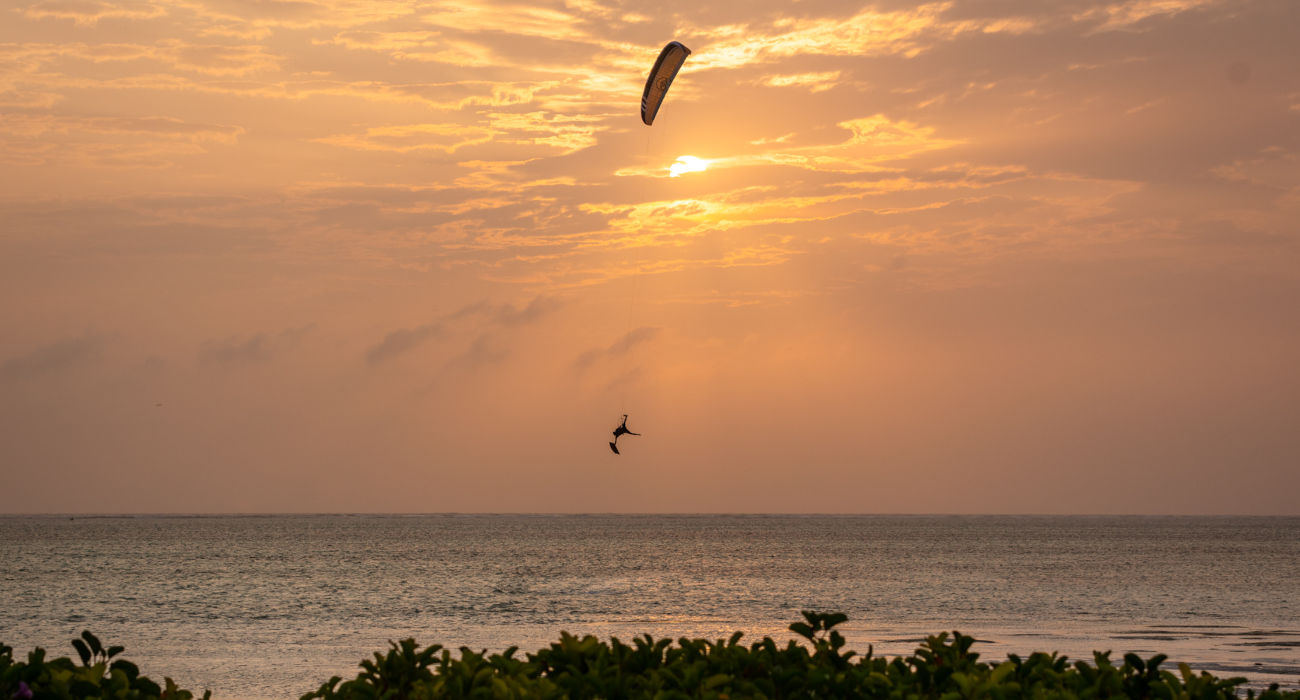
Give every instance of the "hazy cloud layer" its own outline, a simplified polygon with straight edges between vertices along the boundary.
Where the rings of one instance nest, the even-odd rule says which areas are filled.
[[[277,355],[294,349],[309,332],[315,327],[311,325],[288,329],[275,334],[259,333],[244,336],[238,335],[204,341],[201,345],[199,355],[202,362],[219,366],[236,366],[258,364],[268,362]]]
[[[381,341],[366,352],[366,361],[373,365],[411,350],[428,340],[439,337],[444,333],[441,324],[425,324],[409,329],[398,329],[387,334]]]
[[[652,327],[641,327],[630,331],[606,347],[587,350],[580,354],[575,361],[575,367],[581,372],[603,359],[617,358],[625,355],[636,346],[649,342],[658,334],[659,329]]]
[[[94,336],[81,336],[57,341],[5,360],[0,366],[0,378],[11,380],[28,380],[82,366],[96,359],[103,352],[104,340]]]
[[[471,321],[481,324],[510,327],[532,323],[561,306],[558,300],[539,296],[519,308],[507,303],[497,305],[487,301],[476,302],[448,314],[433,322],[409,328],[400,328],[387,333],[381,341],[366,351],[365,357],[368,364],[375,365],[413,350],[429,341],[445,338],[458,326],[462,328]],[[502,359],[506,353],[502,350],[489,350],[493,345],[486,335],[480,335],[462,358],[481,358],[485,360]]]
[[[1294,512],[1300,454],[1300,336],[1291,302],[1300,295],[1300,6],[1289,0],[1071,0],[1067,2],[675,3],[654,7],[611,0],[362,2],[19,0],[0,23],[0,375],[0,460],[29,510],[95,510],[98,496],[53,490],[93,462],[117,470],[144,511],[173,493],[196,492],[193,510],[673,510],[682,507],[668,487],[635,479],[702,478],[692,510]],[[647,68],[671,38],[694,50],[651,129],[636,114]],[[568,488],[609,465],[600,437],[626,411],[655,436],[621,456],[642,466],[592,491]],[[488,498],[467,475],[486,470],[519,479],[549,469],[555,483]],[[840,484],[834,503],[802,499],[783,475],[793,468],[811,481]],[[288,483],[310,474],[311,488],[250,489],[272,462]],[[1162,492],[1160,500],[1114,492],[1108,480],[1125,476]],[[904,476],[919,471],[944,488],[919,493]],[[205,469],[231,475],[222,485],[186,481]],[[375,477],[436,487],[380,490]],[[492,440],[506,420],[520,427],[510,441]]]

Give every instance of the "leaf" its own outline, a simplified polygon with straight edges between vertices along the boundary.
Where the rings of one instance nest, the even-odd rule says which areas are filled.
[[[131,662],[124,660],[117,660],[112,662],[110,669],[120,669],[125,673],[128,679],[133,680],[139,676],[139,670],[137,666]]]
[[[1148,668],[1154,672],[1168,657],[1166,654],[1157,654],[1150,659],[1147,663]]]
[[[139,690],[140,696],[145,698],[152,697],[157,697],[161,695],[162,689],[153,681],[146,677],[140,677],[134,684],[135,688]]]
[[[84,630],[81,636],[89,645],[89,647],[95,656],[100,656],[103,652],[103,648],[97,637],[88,630]]]
[[[724,673],[718,673],[706,679],[701,685],[701,689],[706,690],[710,690],[719,686],[727,684],[731,681],[731,676]]]
[[[1145,665],[1141,658],[1135,654],[1130,652],[1124,655],[1125,662],[1140,673],[1144,671]]]
[[[1016,663],[1009,661],[998,665],[990,674],[990,679],[994,684],[1001,683],[1004,678],[1015,671]]]
[[[70,684],[68,689],[72,698],[97,698],[101,696],[99,685],[83,679],[76,679]]]
[[[72,644],[78,653],[84,665],[88,666],[90,665],[91,653],[86,644],[80,639],[73,639]]]

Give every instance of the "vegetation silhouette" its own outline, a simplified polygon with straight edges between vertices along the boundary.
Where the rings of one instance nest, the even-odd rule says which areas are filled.
[[[910,656],[889,659],[845,650],[845,638],[834,628],[848,618],[844,614],[803,611],[803,620],[788,627],[801,638],[779,645],[769,637],[745,646],[738,631],[725,640],[634,638],[630,644],[562,633],[559,641],[519,659],[516,646],[492,655],[462,647],[458,658],[438,644],[420,649],[413,638],[391,643],[388,651],[361,662],[361,672],[352,681],[334,677],[300,700],[423,700],[437,698],[612,698],[701,699],[756,698],[873,698],[896,700],[1007,700],[1131,698],[1137,700],[1300,700],[1300,691],[1280,691],[1277,683],[1258,693],[1252,688],[1239,695],[1244,678],[1219,678],[1178,663],[1176,673],[1160,668],[1167,657],[1161,653],[1146,660],[1128,653],[1117,666],[1106,652],[1094,652],[1092,663],[1038,651],[1024,658],[1013,654],[1001,663],[983,663],[972,649],[974,638],[957,633],[932,635]],[[135,664],[114,658],[123,648],[104,648],[88,630],[74,643],[82,665],[64,657],[47,661],[41,647],[28,654],[27,662],[14,661],[11,648],[0,644],[0,700],[116,698],[146,700],[191,700],[195,696],[166,677],[163,687],[141,675]]]

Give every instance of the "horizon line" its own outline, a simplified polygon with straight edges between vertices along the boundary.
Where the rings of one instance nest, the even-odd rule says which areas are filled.
[[[895,512],[715,511],[438,511],[418,512],[396,511],[242,511],[174,512],[152,511],[148,512],[24,512],[0,513],[0,518],[40,517],[45,518],[158,518],[283,517],[473,517],[496,516],[535,517],[642,517],[653,516],[700,517],[826,517],[841,518],[864,517],[1070,517],[1093,518],[1116,517],[1144,518],[1181,517],[1223,517],[1300,518],[1300,513],[1095,513],[1008,512],[1004,513],[940,512]]]

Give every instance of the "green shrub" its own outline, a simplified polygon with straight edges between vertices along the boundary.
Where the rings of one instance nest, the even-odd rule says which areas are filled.
[[[1243,678],[1220,679],[1179,664],[1177,673],[1162,669],[1164,654],[1146,660],[1129,653],[1118,666],[1105,653],[1095,652],[1091,663],[1053,654],[1010,655],[1000,664],[983,663],[972,649],[975,639],[956,632],[928,637],[913,655],[889,659],[846,651],[844,637],[835,629],[847,616],[806,611],[789,629],[804,639],[779,645],[769,637],[743,646],[739,631],[726,640],[633,638],[630,644],[562,633],[559,641],[520,658],[515,647],[491,656],[462,647],[457,657],[438,644],[422,649],[410,638],[360,663],[362,671],[352,681],[334,677],[300,700],[423,700],[435,698],[547,699],[644,698],[656,700],[758,698],[866,698],[884,700],[1102,700],[1110,697],[1149,700],[1300,700],[1300,691],[1280,691],[1276,684],[1261,692],[1240,689]],[[81,666],[64,657],[46,662],[42,648],[31,652],[26,663],[13,661],[10,648],[0,644],[0,700],[54,700],[94,698],[192,700],[193,695],[166,678],[164,688],[140,674],[132,663],[114,659],[122,647],[103,648],[94,636],[87,632],[73,642],[81,658]]]
[[[834,627],[847,619],[844,614],[807,612],[789,628],[805,640],[779,645],[769,637],[745,647],[738,632],[726,640],[679,639],[676,643],[646,635],[626,644],[614,637],[607,644],[592,636],[576,637],[563,632],[559,641],[519,660],[515,647],[491,657],[462,647],[459,659],[438,645],[421,650],[411,638],[391,645],[390,650],[362,663],[363,672],[348,682],[335,677],[300,700],[422,700],[428,698],[610,698],[651,698],[655,700],[753,698],[868,698],[884,700],[1098,700],[1106,698],[1165,700],[1213,700],[1243,697],[1260,700],[1300,700],[1300,691],[1280,692],[1276,685],[1258,694],[1251,690],[1238,694],[1243,678],[1220,679],[1179,664],[1178,674],[1161,669],[1164,654],[1145,661],[1129,653],[1117,667],[1106,653],[1095,653],[1092,664],[1053,654],[1035,653],[1024,659],[1012,654],[1001,664],[979,663],[973,638],[959,633],[933,635],[911,656],[888,659],[874,656],[871,646],[863,657],[844,650],[845,639]]]
[[[71,642],[82,660],[79,666],[66,656],[46,661],[45,650],[39,647],[29,653],[26,662],[14,661],[11,648],[0,643],[0,700],[66,700],[96,698],[127,700],[192,700],[193,694],[177,687],[171,678],[164,678],[164,687],[140,674],[138,668],[130,662],[113,658],[124,650],[119,646],[104,648],[96,637],[87,630]],[[203,699],[208,700],[210,693],[204,693]]]

